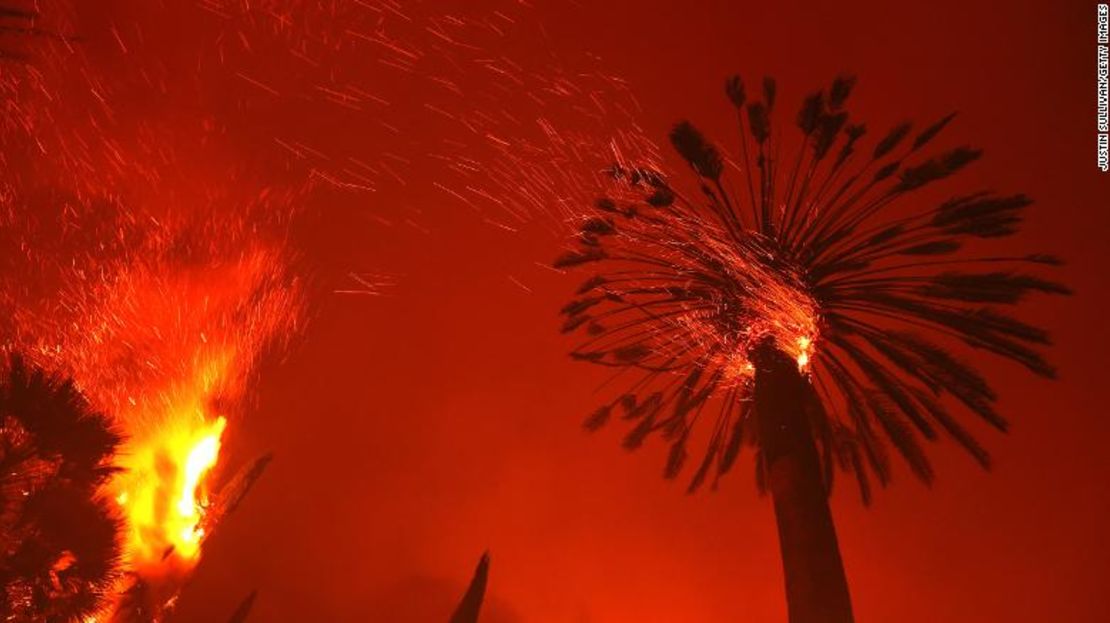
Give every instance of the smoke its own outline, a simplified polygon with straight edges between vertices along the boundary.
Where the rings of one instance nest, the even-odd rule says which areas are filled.
[[[535,220],[558,225],[608,182],[604,171],[615,161],[653,162],[659,157],[636,123],[638,105],[626,84],[586,53],[567,59],[552,53],[533,7],[505,0],[486,0],[469,4],[271,0],[152,3],[139,0],[45,0],[16,6],[19,28],[5,29],[0,90],[5,113],[0,123],[0,323],[4,350],[25,352],[39,364],[72,376],[93,404],[111,415],[129,439],[118,463],[127,470],[108,487],[128,516],[125,569],[159,603],[171,598],[199,554],[203,510],[211,503],[208,471],[219,472],[227,457],[217,458],[221,436],[234,435],[261,357],[284,349],[301,327],[306,298],[305,267],[295,247],[297,219],[316,218],[331,204],[354,205],[379,222],[426,224],[428,217],[415,202],[379,199],[431,193],[445,210],[463,209],[506,229]],[[212,448],[211,462],[189,475],[190,460],[204,447]]]

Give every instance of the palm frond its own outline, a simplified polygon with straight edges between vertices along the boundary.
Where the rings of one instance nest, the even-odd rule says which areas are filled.
[[[554,262],[557,268],[591,267],[593,274],[564,308],[562,331],[586,335],[571,357],[600,365],[643,372],[632,392],[595,410],[584,423],[588,431],[603,427],[619,409],[630,423],[623,446],[635,450],[657,434],[671,446],[663,475],[672,479],[693,464],[691,490],[732,470],[744,445],[753,445],[757,480],[764,477],[757,427],[745,425],[753,415],[753,348],[768,340],[793,359],[821,392],[811,424],[830,487],[836,470],[851,473],[865,502],[872,498],[872,478],[882,487],[892,479],[887,447],[893,447],[919,479],[930,483],[935,475],[920,441],[950,437],[986,468],[990,455],[962,424],[954,406],[1004,431],[1009,424],[995,409],[996,394],[982,373],[953,352],[962,346],[1017,363],[1040,376],[1053,378],[1056,371],[1041,352],[1050,342],[1047,332],[1000,308],[1021,306],[1031,295],[1068,295],[1069,288],[1036,272],[1061,263],[1052,255],[978,256],[967,251],[989,240],[1017,234],[1032,201],[1023,194],[961,193],[926,210],[910,199],[922,188],[946,183],[982,157],[980,149],[962,144],[928,153],[954,122],[953,112],[915,132],[911,122],[899,123],[866,146],[866,125],[852,117],[847,105],[857,80],[846,74],[804,98],[792,122],[795,152],[771,120],[778,90],[774,79],[765,79],[755,100],[737,75],[725,81],[725,94],[736,112],[740,142],[736,161],[687,121],[679,122],[670,133],[671,144],[695,173],[692,193],[679,188],[661,171],[614,166],[615,178],[627,182],[586,212],[574,246]],[[725,162],[739,162],[746,193],[731,193]],[[694,438],[706,440],[700,458],[692,462]],[[703,435],[692,434],[699,421],[708,428]]]

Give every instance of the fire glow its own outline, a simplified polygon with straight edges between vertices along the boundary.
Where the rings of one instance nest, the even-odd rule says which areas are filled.
[[[101,493],[119,509],[119,564],[107,574],[95,620],[161,620],[203,553],[204,545],[242,493],[227,470],[242,464],[228,456],[227,443],[247,405],[260,359],[296,331],[301,301],[301,287],[290,266],[288,226],[309,182],[301,175],[273,180],[264,165],[246,164],[210,111],[194,116],[176,109],[175,93],[193,90],[193,72],[179,72],[151,46],[130,36],[141,28],[102,28],[78,2],[55,0],[36,4],[35,28],[52,35],[34,39],[33,63],[5,65],[0,88],[10,109],[0,122],[0,160],[7,172],[0,186],[0,334],[0,354],[14,353],[73,382],[94,409],[109,416],[124,441],[111,463],[116,468]],[[163,96],[148,106],[151,84],[159,84]],[[79,45],[66,37],[81,32]]]
[[[149,583],[189,572],[199,559],[203,541],[214,526],[208,512],[211,501],[211,479],[218,465],[229,414],[221,412],[239,401],[258,354],[295,314],[295,293],[280,277],[285,266],[280,252],[255,243],[222,258],[219,244],[200,253],[209,261],[198,265],[156,262],[154,266],[130,272],[123,288],[125,296],[99,295],[109,306],[124,302],[125,315],[119,308],[107,308],[92,317],[124,319],[119,329],[132,334],[121,337],[139,347],[127,353],[128,358],[140,353],[145,359],[127,363],[136,376],[109,396],[129,433],[129,440],[118,461],[123,470],[109,486],[126,517],[125,567]],[[98,356],[119,357],[102,346]]]
[[[199,555],[201,543],[205,535],[203,523],[209,500],[206,477],[217,462],[226,420],[223,416],[208,422],[199,408],[191,415],[172,420],[160,434],[138,443],[134,453],[124,458],[125,473],[115,485],[121,489],[116,498],[128,519],[127,552],[136,566],[158,561],[171,554],[187,561],[195,560]]]
[[[41,367],[71,379],[93,408],[110,416],[125,442],[111,464],[119,469],[103,487],[104,496],[118,505],[121,520],[119,564],[96,619],[100,621],[159,618],[173,603],[227,509],[221,489],[229,462],[224,446],[243,411],[260,358],[296,331],[302,292],[288,260],[288,226],[306,187],[301,183],[266,184],[254,173],[240,172],[232,158],[213,143],[210,123],[200,119],[192,132],[155,117],[128,124],[101,119],[104,109],[76,85],[74,65],[91,72],[79,47],[72,51],[48,48],[34,70],[0,76],[0,89],[20,103],[19,123],[0,125],[1,162],[12,166],[12,175],[0,183],[0,232],[8,243],[0,255],[0,305],[5,332],[0,351],[21,354]],[[121,88],[132,84],[124,80],[112,82]]]
[[[90,402],[115,420],[126,441],[113,463],[120,469],[105,486],[105,495],[117,502],[123,518],[121,576],[113,595],[129,594],[127,602],[110,598],[96,621],[128,619],[124,607],[159,613],[172,606],[178,591],[202,555],[203,544],[222,519],[219,474],[227,459],[220,452],[241,408],[260,356],[295,330],[301,297],[298,281],[290,274],[283,244],[268,237],[251,221],[252,207],[248,205],[224,218],[199,209],[197,216],[165,217],[159,222],[123,217],[136,225],[136,245],[114,255],[89,254],[75,259],[56,296],[43,302],[54,314],[33,306],[16,306],[12,319],[19,333],[11,348],[26,353],[43,366],[69,374]]]
[[[817,301],[809,294],[794,270],[772,269],[765,264],[764,258],[770,255],[755,239],[750,246],[734,245],[721,237],[720,233],[702,223],[696,223],[700,228],[697,233],[714,258],[745,295],[734,297],[723,297],[710,307],[678,315],[672,324],[686,336],[679,344],[698,344],[700,351],[718,353],[712,357],[724,372],[727,378],[740,383],[748,383],[754,377],[755,367],[751,358],[756,347],[765,340],[772,340],[778,349],[795,360],[800,371],[808,373],[820,334],[820,318]],[[657,349],[676,349],[668,337]]]

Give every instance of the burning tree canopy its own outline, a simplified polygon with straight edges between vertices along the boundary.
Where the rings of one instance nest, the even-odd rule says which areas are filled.
[[[925,151],[953,118],[951,114],[915,133],[909,124],[898,124],[866,150],[861,144],[867,128],[849,117],[845,104],[856,80],[844,76],[806,98],[794,121],[803,144],[795,156],[780,154],[772,137],[775,82],[766,80],[762,99],[750,100],[739,77],[729,80],[726,91],[737,112],[742,134],[740,166],[729,160],[688,121],[677,124],[671,134],[672,144],[699,177],[698,194],[682,194],[658,171],[616,166],[611,172],[627,191],[623,197],[600,199],[581,227],[577,247],[554,262],[558,268],[601,268],[563,309],[565,332],[584,331],[588,337],[572,354],[573,358],[620,369],[637,369],[646,373],[632,388],[588,417],[586,428],[599,429],[615,411],[636,424],[623,442],[628,449],[638,447],[650,433],[661,433],[673,446],[665,474],[672,478],[682,470],[694,424],[703,418],[711,429],[707,448],[689,489],[729,471],[744,444],[760,445],[750,421],[755,352],[765,343],[793,358],[820,392],[812,422],[829,479],[835,465],[856,476],[865,503],[871,496],[869,472],[885,485],[891,473],[885,448],[889,440],[921,480],[932,481],[933,472],[917,439],[936,440],[938,428],[952,437],[986,467],[990,456],[950,414],[944,395],[1001,431],[1008,425],[992,406],[997,395],[977,371],[946,350],[949,339],[1014,361],[1043,377],[1055,372],[1035,348],[1049,343],[1045,332],[997,310],[996,305],[1017,305],[1032,293],[1068,294],[1066,287],[1019,270],[1018,266],[1051,267],[1060,262],[1049,255],[979,256],[959,253],[963,248],[1015,234],[1031,201],[1023,195],[968,194],[914,214],[886,216],[912,192],[958,172],[979,157],[979,150],[960,146],[930,157]],[[745,174],[740,191],[730,192],[726,169],[738,165]],[[723,397],[714,416],[713,399]]]
[[[211,474],[218,464],[222,438],[240,403],[258,355],[293,329],[299,306],[298,286],[289,274],[281,246],[242,219],[246,209],[230,220],[209,214],[206,222],[168,218],[158,225],[147,225],[113,257],[95,253],[79,258],[88,263],[62,282],[54,295],[34,306],[25,299],[12,305],[13,341],[8,347],[25,353],[37,363],[70,374],[92,405],[110,416],[127,438],[111,460],[120,469],[100,484],[123,520],[120,536],[122,575],[116,592],[131,588],[123,606],[153,613],[171,602],[183,579],[197,562],[202,541],[210,530]]]
[[[159,620],[196,564],[205,538],[258,474],[232,482],[225,497],[216,490],[227,462],[220,449],[234,430],[260,357],[296,331],[302,288],[291,267],[286,226],[303,189],[296,182],[278,187],[262,183],[215,144],[217,132],[210,118],[184,120],[122,113],[127,101],[118,94],[149,78],[145,64],[119,74],[105,71],[80,46],[53,34],[78,31],[80,3],[57,2],[40,5],[41,12],[0,8],[0,17],[17,29],[0,41],[4,49],[33,49],[24,62],[7,64],[0,82],[6,112],[0,126],[5,175],[0,188],[0,352],[20,353],[33,365],[68,378],[92,410],[103,414],[123,440],[104,456],[116,469],[92,487],[117,520],[111,571],[97,587],[96,620]]]
[[[986,468],[990,455],[950,411],[956,405],[1003,431],[1008,423],[993,407],[997,396],[982,374],[947,350],[955,342],[1017,362],[1040,376],[1055,376],[1037,348],[1049,344],[1047,333],[997,309],[1036,293],[1067,294],[1067,288],[1021,269],[1059,264],[1049,255],[976,255],[959,253],[966,247],[1017,233],[1030,200],[1023,195],[967,194],[917,212],[896,211],[911,193],[951,176],[978,159],[981,151],[963,145],[929,156],[926,150],[953,118],[951,114],[915,133],[909,123],[897,125],[865,150],[866,127],[849,116],[845,106],[856,80],[845,76],[805,98],[794,119],[801,145],[793,156],[780,154],[781,132],[773,122],[777,83],[766,78],[760,98],[750,98],[738,76],[725,86],[740,125],[740,164],[733,164],[688,121],[675,126],[669,138],[698,178],[696,194],[683,193],[656,170],[616,166],[612,175],[625,186],[621,196],[601,199],[582,223],[577,248],[556,260],[556,268],[600,267],[563,309],[563,332],[584,331],[587,337],[571,356],[595,364],[642,373],[627,391],[598,408],[584,423],[589,430],[600,428],[616,413],[633,423],[623,445],[633,450],[655,433],[671,444],[664,475],[673,479],[683,470],[696,429],[706,444],[688,488],[691,492],[711,478],[714,484],[733,467],[744,445],[754,446],[757,483],[773,494],[791,623],[850,623],[852,608],[827,498],[837,468],[855,476],[865,505],[871,499],[872,476],[884,487],[892,477],[887,447],[892,444],[920,480],[931,483],[934,473],[919,441],[949,435]],[[731,192],[726,167],[743,169],[741,190]]]

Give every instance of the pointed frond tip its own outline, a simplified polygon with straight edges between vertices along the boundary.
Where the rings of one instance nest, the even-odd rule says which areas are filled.
[[[698,175],[710,179],[717,179],[721,175],[723,167],[723,161],[717,148],[711,144],[697,128],[687,121],[682,121],[675,125],[670,134],[670,140],[676,151],[682,156]]]
[[[490,563],[490,556],[488,551],[481,556],[467,590],[448,623],[477,623],[479,618],[487,587]]]

